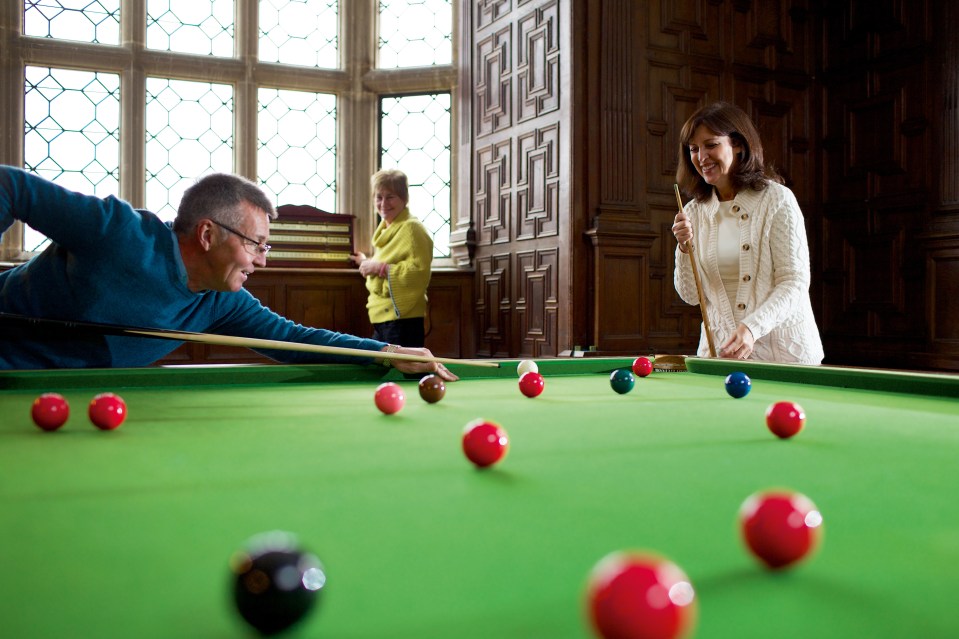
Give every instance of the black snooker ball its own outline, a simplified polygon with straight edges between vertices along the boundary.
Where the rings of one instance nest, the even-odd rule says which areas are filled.
[[[250,540],[242,550],[235,553],[230,563],[233,580],[233,593],[236,609],[244,620],[262,635],[272,635],[283,631],[300,621],[315,607],[326,582],[325,570],[316,556],[301,549],[293,535],[280,531],[260,534]]]
[[[438,376],[431,374],[422,378],[419,383],[419,393],[423,400],[429,403],[435,403],[440,401],[444,396],[446,391],[445,382]]]

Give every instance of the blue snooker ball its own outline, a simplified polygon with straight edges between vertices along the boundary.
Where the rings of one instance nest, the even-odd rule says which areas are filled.
[[[725,382],[725,389],[730,396],[737,399],[745,396],[751,391],[751,379],[745,373],[739,372],[733,372],[726,377]]]
[[[629,392],[634,388],[635,380],[633,373],[628,369],[617,369],[610,374],[610,383],[613,390],[619,394],[625,394]]]

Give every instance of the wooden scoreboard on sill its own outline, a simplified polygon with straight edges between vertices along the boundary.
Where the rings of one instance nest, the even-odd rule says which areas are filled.
[[[267,264],[272,267],[325,268],[350,268],[352,264],[349,258],[354,249],[353,229],[355,216],[347,214],[329,213],[308,205],[282,205],[277,208],[278,217],[270,223],[270,243],[273,247],[268,256]]]

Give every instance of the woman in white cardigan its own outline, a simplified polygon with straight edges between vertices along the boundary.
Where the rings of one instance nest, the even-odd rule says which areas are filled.
[[[734,105],[720,102],[701,108],[688,119],[681,130],[677,181],[684,194],[693,198],[675,218],[672,231],[678,243],[675,257],[674,286],[683,300],[696,306],[699,302],[686,242],[693,244],[705,300],[705,309],[719,357],[820,365],[824,355],[809,296],[810,273],[809,252],[803,218],[797,199],[774,170],[764,165],[762,145],[758,132],[747,114]],[[701,336],[697,355],[704,357],[710,355],[705,334]]]

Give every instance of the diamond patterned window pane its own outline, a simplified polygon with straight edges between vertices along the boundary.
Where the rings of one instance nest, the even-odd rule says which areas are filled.
[[[147,0],[147,48],[192,54],[232,57],[234,53],[234,0]]]
[[[381,103],[381,139],[380,160],[382,168],[396,168],[406,172],[409,181],[410,211],[421,219],[434,240],[434,257],[446,257],[450,255],[449,245],[451,209],[451,98],[449,92],[423,95],[382,98]]]
[[[259,57],[261,61],[319,68],[338,68],[338,0],[259,0]]]
[[[119,44],[120,0],[24,0],[23,31],[24,35],[114,45]]]
[[[452,64],[452,9],[451,0],[380,0],[379,67],[384,68],[417,67]]]
[[[258,93],[258,151],[257,155],[258,179],[276,204],[307,204],[331,212],[336,212],[336,99],[335,95],[290,90],[260,89]]]
[[[118,74],[27,66],[25,71],[24,116],[24,168],[69,189],[102,197],[119,194],[119,134],[120,80]],[[47,241],[43,235],[25,225],[24,249],[29,251],[41,250]]]
[[[233,87],[229,85],[155,78],[148,78],[146,85],[146,207],[165,220],[172,220],[183,193],[198,177],[215,172],[233,172]]]

